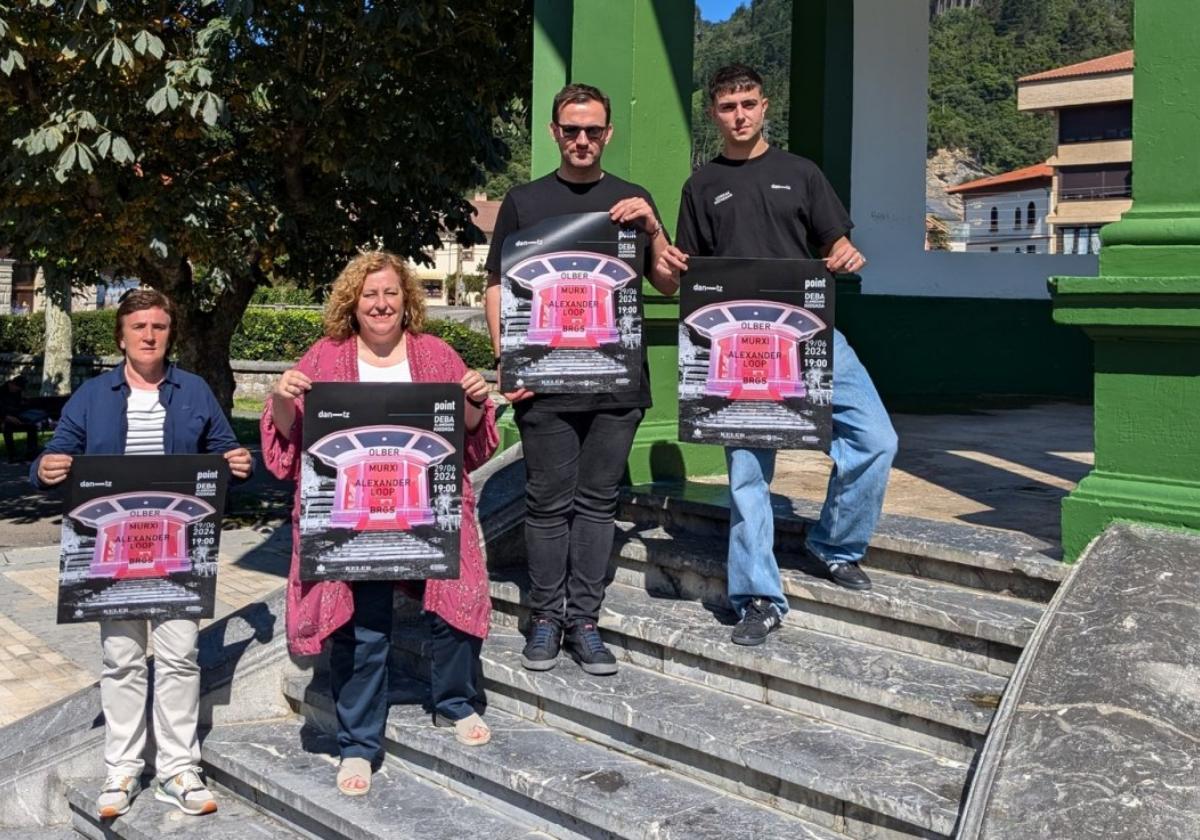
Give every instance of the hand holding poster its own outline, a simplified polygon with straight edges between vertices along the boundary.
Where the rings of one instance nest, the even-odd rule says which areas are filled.
[[[502,253],[501,342],[501,390],[508,392],[523,388],[539,393],[581,393],[637,389],[641,383],[643,353],[642,342],[641,271],[644,233],[615,225],[605,212],[555,216],[512,234],[504,241]]]
[[[61,542],[58,611],[59,624],[103,620],[202,618],[213,617],[220,531],[229,471],[223,456],[211,455],[78,456],[73,459],[67,483]]]
[[[829,449],[832,429],[832,396],[834,283],[821,260],[692,257],[682,279],[679,336],[679,401],[681,441],[766,448]]]
[[[305,401],[299,525],[302,580],[368,580],[453,578],[458,577],[463,478],[464,400],[462,388],[455,384],[315,383]]]

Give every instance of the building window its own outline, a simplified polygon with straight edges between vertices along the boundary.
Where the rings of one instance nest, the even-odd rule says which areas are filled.
[[[1110,140],[1128,139],[1132,137],[1132,102],[1125,102],[1064,108],[1059,110],[1059,142],[1064,144]]]
[[[440,299],[443,295],[443,283],[439,280],[424,280],[423,282],[425,293],[428,298],[433,298]]]
[[[461,257],[463,261],[475,261],[475,250],[474,246],[463,246],[461,250]]]
[[[1132,197],[1132,163],[1117,163],[1087,166],[1060,167],[1060,177],[1059,200],[1064,201],[1127,198]]]
[[[1101,246],[1100,235],[1101,225],[1090,225],[1092,226],[1068,227],[1060,227],[1057,231],[1057,238],[1058,252],[1062,254],[1098,254]]]
[[[1027,204],[1026,213],[1026,221],[1027,227],[1032,228],[1036,226],[1036,207],[1035,202],[1031,201]]]
[[[998,223],[999,213],[997,207],[992,207],[990,213],[990,232],[994,233],[998,232]]]
[[[1026,246],[1026,253],[1030,253],[1032,254],[1037,253],[1037,246],[1032,244]]]
[[[989,252],[994,253],[998,253],[1000,247],[996,246],[990,246],[989,251]]]
[[[1020,230],[1021,226],[1022,219],[1022,215],[1021,211],[1019,207],[1014,208],[1014,214],[1013,227],[1014,231]]]

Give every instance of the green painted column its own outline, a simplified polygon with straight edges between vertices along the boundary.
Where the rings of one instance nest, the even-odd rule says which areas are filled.
[[[682,185],[688,176],[691,144],[690,101],[692,84],[694,3],[689,0],[535,0],[533,107],[533,175],[540,175],[556,167],[559,155],[544,127],[549,123],[552,95],[568,80],[599,86],[611,99],[614,135],[603,156],[604,169],[650,190],[669,230],[674,230]],[[678,444],[677,369],[678,299],[661,297],[646,283],[645,332],[654,405],[639,430],[629,462],[629,478],[634,482],[681,479],[687,475],[710,474],[725,470],[721,448]],[[505,442],[512,440],[515,429],[505,432]]]
[[[1120,221],[1103,228],[1099,278],[1052,278],[1055,321],[1082,326],[1095,343],[1095,468],[1063,502],[1063,542],[1066,559],[1072,560],[1113,520],[1129,520],[1200,531],[1200,157],[1195,150],[1200,131],[1200,58],[1200,11],[1192,0],[1140,0],[1135,7],[1135,30],[1133,207]]]
[[[818,164],[851,214],[852,129],[853,125],[854,3],[843,0],[793,0],[791,55],[789,150]],[[861,292],[861,275],[844,273],[836,278],[838,296]]]

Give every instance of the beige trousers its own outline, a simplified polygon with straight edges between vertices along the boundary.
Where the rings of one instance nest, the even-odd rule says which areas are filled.
[[[155,658],[155,685],[153,705],[153,719],[157,753],[155,767],[158,778],[166,779],[199,764],[201,755],[197,735],[199,708],[200,671],[198,663],[198,619],[150,621],[101,621],[103,667],[100,684],[102,708],[106,724],[105,751],[106,774],[140,776],[145,766],[144,755],[146,743],[146,706],[148,686],[147,648],[149,623],[153,628],[153,651]]]

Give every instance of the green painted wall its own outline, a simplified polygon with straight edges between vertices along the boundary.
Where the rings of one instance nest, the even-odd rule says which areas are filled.
[[[837,323],[866,367],[889,408],[920,408],[914,397],[1031,396],[1086,398],[1092,393],[1092,345],[1081,329],[1053,323],[1051,301],[916,297],[840,294],[837,303]]]

